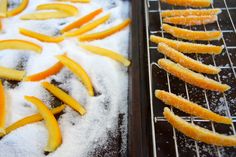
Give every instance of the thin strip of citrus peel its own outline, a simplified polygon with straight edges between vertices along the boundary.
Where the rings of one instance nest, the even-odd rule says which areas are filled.
[[[159,59],[158,62],[159,66],[166,71],[171,74],[188,83],[195,86],[205,89],[212,90],[210,91],[215,91],[224,92],[230,89],[230,86],[226,85],[227,84],[222,84],[216,81],[203,76],[203,75],[194,72],[182,66],[171,61],[167,59]]]
[[[85,109],[82,105],[69,95],[62,90],[57,87],[56,86],[51,84],[47,82],[42,82],[41,85],[56,97],[72,108],[76,111],[82,115],[86,114],[86,110]]]
[[[25,10],[29,3],[29,0],[22,0],[20,5],[17,7],[7,12],[7,17],[11,17],[19,14]]]
[[[23,40],[14,39],[10,39],[8,40],[0,40],[0,50],[10,49],[19,50],[29,50],[34,51],[38,53],[41,53],[42,51],[42,47],[36,44],[29,41]]]
[[[131,62],[128,59],[121,55],[113,51],[103,48],[99,47],[86,44],[84,44],[80,43],[79,46],[95,54],[108,57],[123,64],[125,66],[129,66]]]
[[[2,84],[2,82],[0,79],[0,134],[5,134],[6,132],[5,128],[6,118],[6,106],[5,97],[5,93],[4,88]]]
[[[191,53],[208,54],[220,54],[222,52],[223,48],[223,46],[217,46],[208,44],[208,45],[201,44],[197,44],[188,42],[185,42],[174,40],[169,39],[153,35],[151,35],[150,38],[151,41],[157,44],[161,43],[161,42],[166,44],[171,47],[181,52],[186,53]]]
[[[60,128],[58,123],[51,111],[48,108],[42,101],[35,97],[31,96],[25,96],[24,98],[31,103],[34,104],[45,121],[46,127],[47,127],[49,136],[48,143],[44,150],[47,152],[52,152],[56,150],[61,144],[62,142],[62,138]]]
[[[173,26],[167,24],[163,24],[162,27],[164,31],[168,33],[177,38],[189,40],[201,40],[205,41],[218,40],[222,37],[222,33],[219,31],[194,31],[186,29],[184,29]]]
[[[59,55],[55,57],[65,66],[70,70],[80,79],[87,89],[90,96],[94,96],[94,92],[91,80],[90,78],[86,72],[83,68],[83,67],[73,60],[66,56],[62,55]]]
[[[34,38],[38,40],[43,42],[47,42],[58,43],[64,40],[64,38],[65,37],[61,36],[54,37],[46,35],[36,32],[23,28],[19,28],[19,32],[23,35]]]
[[[41,121],[42,119],[43,121],[43,117],[38,113],[39,114],[36,114],[29,116],[26,117],[17,121],[9,126],[5,129],[6,133],[6,134],[1,134],[0,132],[0,137],[2,137],[6,135],[7,133],[8,134],[13,131],[28,124],[30,124]],[[61,106],[54,108],[50,110],[54,115],[59,113],[63,111],[65,109],[65,105],[61,105]]]
[[[22,81],[24,77],[26,72],[25,71],[21,71],[13,69],[0,66],[0,78],[6,79],[9,80]]]
[[[7,9],[8,0],[0,0],[0,18],[2,18],[6,17]]]
[[[199,25],[204,25],[213,23],[217,21],[217,16],[213,15],[198,16],[194,16],[190,15],[191,16],[185,16],[171,17],[167,17],[163,19],[164,24],[165,23],[168,23],[178,25],[192,26]]]
[[[131,20],[129,19],[127,19],[121,23],[106,30],[99,32],[90,34],[86,34],[82,35],[78,38],[80,42],[81,41],[90,41],[94,40],[101,39],[105,38],[115,33],[120,31],[126,27],[131,23]]]
[[[68,37],[78,36],[87,32],[94,29],[95,28],[104,23],[110,18],[110,14],[106,15],[100,18],[96,19],[93,21],[89,23],[84,25],[77,29],[73,31],[67,32],[66,32],[62,35]]]
[[[171,59],[172,60],[187,68],[201,73],[212,74],[217,74],[222,70],[218,68],[213,66],[204,64],[189,57],[184,55],[184,54],[174,49],[163,43],[159,43],[158,46],[157,51],[165,55]]]
[[[80,27],[94,18],[104,10],[102,8],[98,8],[100,9],[95,10],[92,12],[88,14],[77,20],[66,26],[61,30],[61,33],[67,32],[75,28],[79,28]]]
[[[214,2],[211,0],[162,0],[160,1],[171,5],[179,6],[192,7],[208,7]]]
[[[215,133],[209,130],[187,122],[178,116],[171,112],[169,108],[165,107],[163,112],[164,116],[171,125],[179,131],[185,135],[189,137],[198,141],[205,142],[203,143],[211,144],[219,146],[236,146],[236,137],[234,136],[230,136],[224,135],[217,133]]]
[[[220,13],[221,13],[221,9],[217,8],[215,9],[188,9],[172,10],[166,10],[162,12],[161,13],[161,17],[166,17],[181,16],[191,16],[189,15],[196,16],[201,16],[212,15],[216,15]]]
[[[52,12],[39,12],[26,14],[20,17],[21,20],[44,20],[53,19],[64,18],[71,17],[71,15],[67,13],[63,12],[56,11]]]
[[[197,104],[189,101],[181,97],[171,93],[161,90],[156,90],[155,92],[155,96],[166,104],[174,107],[182,111],[187,113],[201,118],[207,120],[211,120],[215,122],[226,124],[231,124],[232,122],[232,120],[230,118],[222,116],[213,112],[209,110],[204,108]]]

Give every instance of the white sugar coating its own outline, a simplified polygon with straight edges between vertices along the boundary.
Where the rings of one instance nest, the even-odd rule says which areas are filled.
[[[7,39],[21,39],[33,42],[42,46],[43,50],[42,55],[29,51],[5,50],[0,52],[0,66],[6,66],[6,67],[26,70],[27,76],[44,70],[52,66],[58,61],[54,56],[67,52],[67,56],[71,58],[81,65],[89,75],[91,79],[95,90],[98,95],[94,97],[89,96],[85,87],[79,79],[74,75],[67,68],[63,68],[59,73],[43,81],[49,81],[53,80],[62,83],[58,86],[66,91],[86,108],[87,112],[86,116],[81,116],[75,111],[67,106],[58,120],[61,129],[63,142],[61,146],[54,152],[47,156],[58,157],[88,156],[99,146],[104,146],[108,145],[108,132],[113,134],[117,131],[119,116],[120,114],[124,115],[122,119],[122,126],[119,126],[122,133],[122,145],[121,152],[125,153],[127,145],[127,115],[128,108],[127,104],[128,90],[128,76],[127,69],[121,64],[109,58],[91,53],[79,47],[77,38],[69,38],[59,44],[49,43],[42,43],[35,39],[24,36],[20,34],[18,28],[26,28],[41,33],[49,35],[58,35],[59,30],[71,22],[99,8],[103,8],[104,12],[95,18],[106,15],[108,13],[112,14],[111,18],[104,24],[89,32],[90,33],[104,30],[120,23],[129,17],[129,2],[118,0],[104,0],[106,1],[94,0],[89,4],[75,3],[65,3],[76,6],[79,10],[79,15],[75,17],[71,17],[63,19],[55,19],[43,21],[24,21],[19,19],[23,14],[35,12],[36,5],[48,3],[56,2],[52,0],[41,0],[35,1],[31,0],[28,8],[20,14],[14,17],[2,20],[3,24],[3,31],[0,35],[0,40]],[[17,157],[40,157],[45,156],[44,151],[48,138],[48,134],[44,122],[39,122],[33,124],[27,125],[16,130],[7,135],[0,140],[0,156]],[[11,124],[20,119],[38,112],[35,107],[24,99],[25,95],[35,96],[41,99],[51,108],[50,103],[53,98],[47,91],[40,86],[40,82],[31,83],[29,82],[21,82],[16,88],[10,88],[9,84],[5,81],[4,85],[6,90],[7,106],[7,125]],[[127,57],[129,53],[128,51],[129,35],[129,27],[115,34],[102,40],[91,41],[90,44],[109,49],[121,54]],[[16,7],[15,3],[19,3],[19,0],[12,0],[10,4],[11,8]]]

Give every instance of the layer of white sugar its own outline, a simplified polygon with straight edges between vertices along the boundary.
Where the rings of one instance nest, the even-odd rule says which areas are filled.
[[[36,40],[19,34],[18,29],[20,27],[26,28],[49,35],[56,35],[63,25],[75,20],[84,15],[100,7],[104,8],[104,14],[108,13],[112,13],[111,20],[90,32],[100,31],[123,21],[129,16],[129,2],[116,0],[92,0],[90,4],[70,3],[78,8],[80,12],[78,16],[64,19],[57,19],[42,21],[23,21],[19,19],[22,14],[34,12],[37,5],[49,2],[53,2],[53,0],[31,0],[29,6],[24,12],[14,17],[2,20],[4,30],[0,35],[0,39],[25,39],[43,46],[43,50],[42,54],[38,54],[28,51],[5,50],[0,52],[0,66],[4,66],[12,68],[18,68],[23,59],[23,69],[27,71],[27,75],[39,72],[46,69],[56,63],[55,55],[67,52],[68,56],[83,66],[91,78],[94,88],[99,95],[94,97],[89,96],[83,84],[69,70],[65,68],[58,74],[45,80],[47,81],[55,80],[62,83],[59,87],[65,90],[85,107],[87,111],[86,115],[82,117],[68,106],[58,120],[61,129],[63,141],[61,146],[54,152],[47,155],[54,157],[83,157],[94,151],[97,146],[106,145],[108,138],[108,132],[115,132],[118,125],[118,118],[119,114],[125,114],[122,129],[124,132],[122,136],[122,150],[126,150],[127,119],[128,74],[127,69],[120,64],[108,58],[96,55],[84,50],[78,46],[78,41],[74,38],[67,39],[59,44],[42,43]],[[46,146],[48,137],[46,128],[44,122],[38,122],[20,128],[3,137],[0,141],[0,156],[15,157],[40,157],[44,156],[44,147]],[[32,95],[42,99],[50,108],[51,95],[37,83],[21,82],[18,86],[13,89],[9,87],[7,82],[5,82],[6,95],[7,101],[7,125],[27,116],[37,112],[36,108],[24,100],[24,95]],[[95,45],[113,50],[128,57],[129,29],[127,28],[122,31],[105,39],[89,42]],[[10,0],[13,2],[21,2],[18,0]]]

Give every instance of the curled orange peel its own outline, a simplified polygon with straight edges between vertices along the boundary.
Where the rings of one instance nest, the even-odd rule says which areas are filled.
[[[2,82],[0,79],[0,132],[1,134],[5,134],[6,132],[5,128],[6,118],[6,108],[5,97],[5,93],[4,88],[2,84]]]
[[[57,87],[56,86],[51,84],[47,82],[42,82],[41,85],[56,97],[72,108],[76,111],[82,115],[86,114],[86,110],[85,109],[82,105],[69,95],[62,90]]]
[[[29,3],[29,0],[22,0],[21,4],[17,7],[7,12],[7,17],[11,17],[19,14],[25,10]]]
[[[66,56],[62,55],[59,55],[55,57],[65,66],[71,71],[80,79],[87,89],[90,96],[94,96],[94,91],[92,83],[90,78],[86,72],[83,68],[83,67],[73,60]]]
[[[47,42],[58,43],[64,40],[64,37],[61,36],[55,37],[48,36],[43,34],[39,33],[23,28],[19,28],[19,32],[23,35],[34,38],[38,40],[43,42]]]
[[[211,144],[219,146],[236,146],[236,137],[234,136],[229,136],[217,133],[215,133],[209,130],[187,122],[183,119],[171,112],[169,108],[165,107],[163,112],[164,116],[171,125],[179,131],[185,135],[195,140],[203,142],[209,144]]]
[[[25,71],[21,71],[13,69],[0,66],[0,78],[6,79],[9,80],[22,81],[24,77],[26,72]]]
[[[51,111],[48,108],[42,101],[35,97],[31,96],[25,96],[24,98],[29,102],[35,105],[38,110],[40,114],[43,118],[45,120],[46,128],[47,126],[49,136],[48,143],[45,149],[43,149],[47,152],[52,152],[56,150],[61,144],[62,142],[62,138],[60,128],[58,123]]]
[[[220,13],[221,13],[221,9],[217,8],[215,9],[187,9],[171,10],[166,10],[162,12],[161,13],[161,17],[166,17],[181,16],[201,16],[212,15],[216,15]]]
[[[192,7],[209,7],[213,2],[213,0],[162,0],[160,1],[171,5],[179,6]]]
[[[128,19],[119,24],[108,29],[101,32],[94,33],[90,34],[86,34],[82,35],[78,38],[80,42],[81,41],[90,41],[94,40],[101,39],[105,38],[117,32],[118,32],[128,26],[131,22],[131,21],[132,20]]]

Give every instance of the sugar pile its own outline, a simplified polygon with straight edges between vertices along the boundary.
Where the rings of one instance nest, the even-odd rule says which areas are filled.
[[[112,13],[111,19],[103,25],[92,31],[93,32],[108,28],[126,19],[129,15],[129,2],[125,1],[106,0],[102,1],[98,0],[93,0],[88,4],[73,4],[78,7],[80,14],[76,17],[72,17],[64,19],[55,19],[44,21],[21,21],[19,18],[22,14],[34,12],[37,5],[54,1],[50,0],[30,1],[29,7],[24,12],[17,16],[3,20],[4,31],[0,35],[0,39],[25,39],[36,43],[43,46],[43,54],[37,54],[33,52],[6,50],[0,52],[0,66],[6,66],[11,68],[22,69],[26,70],[28,75],[42,71],[56,63],[55,55],[67,52],[69,57],[80,63],[88,73],[91,78],[95,89],[98,94],[96,97],[90,97],[82,83],[67,69],[65,68],[58,74],[47,79],[46,81],[54,80],[61,83],[59,87],[67,91],[87,109],[87,114],[82,117],[68,106],[58,120],[61,129],[63,141],[62,145],[54,152],[47,155],[53,157],[72,157],[77,156],[81,157],[86,156],[91,152],[99,145],[106,145],[108,138],[108,132],[115,132],[118,126],[118,118],[119,114],[124,114],[122,136],[122,150],[126,151],[127,119],[128,74],[127,69],[120,64],[110,59],[89,53],[78,46],[78,41],[74,38],[67,39],[59,44],[40,43],[39,41],[20,35],[17,28],[21,27],[26,28],[46,34],[51,35],[56,35],[60,29],[70,22],[100,7],[104,8],[104,13],[98,16],[98,18],[108,13]],[[43,121],[19,128],[4,137],[0,141],[0,156],[15,157],[40,157],[45,156],[43,150],[47,143],[47,130]],[[37,112],[36,108],[32,105],[26,102],[22,96],[29,95],[35,96],[41,99],[50,107],[52,96],[37,83],[22,82],[16,87],[11,89],[5,81],[5,86],[7,98],[7,126],[20,119]],[[127,57],[128,56],[129,28],[126,29],[112,36],[105,39],[91,42],[91,44],[111,49]],[[20,0],[11,0],[11,6],[16,6],[15,3],[20,3]]]

